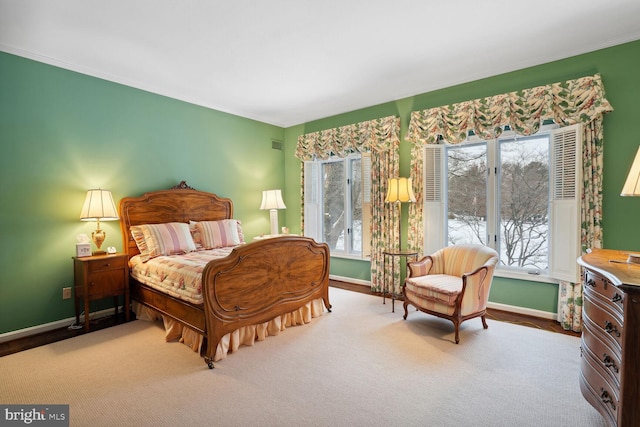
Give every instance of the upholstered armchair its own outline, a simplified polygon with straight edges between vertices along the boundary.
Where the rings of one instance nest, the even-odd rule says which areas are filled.
[[[408,314],[408,306],[413,305],[420,311],[443,318],[448,319],[454,323],[455,331],[455,343],[459,344],[459,328],[461,323],[466,320],[477,317],[481,317],[484,329],[488,328],[486,321],[486,307],[495,267],[498,261],[498,255],[496,251],[483,245],[457,245],[444,248],[415,262],[408,263],[409,269],[409,275],[406,279],[403,287],[404,303],[404,320]]]

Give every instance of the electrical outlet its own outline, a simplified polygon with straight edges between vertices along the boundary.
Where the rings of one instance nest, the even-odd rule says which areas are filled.
[[[62,298],[65,299],[71,299],[72,296],[71,291],[71,287],[66,287],[62,289],[63,293]]]

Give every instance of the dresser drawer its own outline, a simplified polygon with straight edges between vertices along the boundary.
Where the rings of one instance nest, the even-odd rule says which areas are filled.
[[[584,285],[585,293],[589,294],[589,293],[598,295],[608,302],[612,303],[614,307],[618,308],[622,314],[623,308],[624,293],[620,290],[608,280],[597,274],[588,271],[585,272]]]
[[[593,361],[589,356],[584,353],[581,358],[580,375],[580,385],[581,391],[586,400],[590,402],[593,407],[598,410],[607,421],[608,425],[617,426],[619,402],[619,390],[611,385],[603,376],[601,370],[599,369],[597,361]]]
[[[584,323],[588,323],[592,331],[597,335],[603,337],[603,342],[610,342],[613,347],[619,352],[622,345],[623,321],[620,314],[614,309],[608,305],[597,299],[585,294],[583,297],[583,318]]]
[[[104,259],[93,260],[88,263],[88,269],[89,273],[104,271],[124,269],[126,264],[126,257],[115,257],[111,258],[106,256]]]
[[[619,388],[620,382],[621,360],[619,351],[613,349],[598,336],[592,332],[590,326],[583,329],[582,340],[582,348],[583,354],[588,353],[592,359],[597,360],[601,365],[606,373],[612,381],[613,385]]]

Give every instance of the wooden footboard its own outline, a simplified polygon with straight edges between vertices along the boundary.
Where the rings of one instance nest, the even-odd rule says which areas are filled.
[[[209,366],[213,367],[213,359],[218,344],[224,335],[244,326],[259,324],[296,310],[312,300],[322,298],[328,312],[331,308],[328,295],[329,273],[329,246],[309,238],[293,236],[282,236],[250,243],[237,248],[226,258],[210,262],[203,271],[203,293],[206,330],[205,342],[202,347],[202,355]]]

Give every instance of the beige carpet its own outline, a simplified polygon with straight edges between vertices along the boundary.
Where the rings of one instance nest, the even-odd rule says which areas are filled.
[[[69,404],[71,426],[391,426],[605,426],[601,416],[585,402],[579,391],[578,376],[580,355],[579,338],[490,320],[488,330],[483,330],[479,318],[463,323],[460,345],[454,344],[452,323],[412,311],[405,322],[397,304],[395,313],[377,297],[331,288],[332,312],[315,319],[309,325],[293,327],[254,346],[244,348],[216,364],[215,370],[209,370],[200,357],[182,344],[164,342],[159,324],[137,321],[0,358],[0,403]]]

